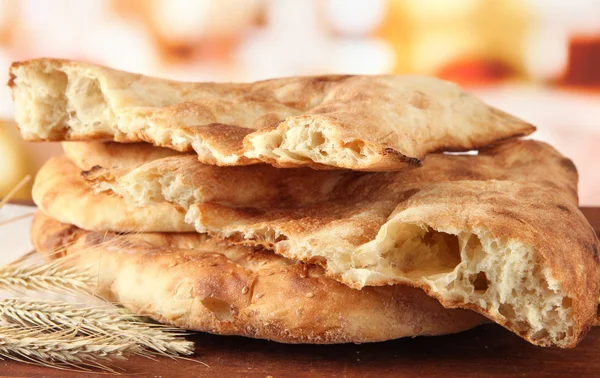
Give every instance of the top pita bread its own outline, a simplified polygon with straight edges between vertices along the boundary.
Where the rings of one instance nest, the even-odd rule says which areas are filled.
[[[102,188],[111,188],[139,203],[166,199],[189,209],[186,220],[195,223],[197,230],[244,243],[263,245],[288,258],[321,264],[328,275],[353,287],[402,283],[421,287],[447,307],[471,308],[538,345],[574,346],[594,321],[599,290],[598,263],[598,238],[577,207],[577,174],[572,163],[546,144],[533,141],[514,141],[483,150],[477,156],[430,154],[420,168],[387,173],[333,172],[331,178],[323,178],[317,188],[319,196],[300,178],[275,188],[286,202],[264,201],[262,196],[245,200],[235,193],[250,189],[254,193],[262,193],[260,181],[237,187],[223,182],[213,189],[208,181],[201,186],[202,170],[175,162],[186,158],[169,158],[152,162],[132,170],[123,170],[108,174],[99,170],[88,176],[89,180],[103,181]],[[150,191],[134,187],[136,182],[156,182],[160,180]],[[238,180],[233,172],[222,180]],[[266,193],[274,188],[263,187]]]
[[[408,164],[417,164],[427,153],[435,151],[461,151],[475,149],[503,139],[530,134],[534,127],[484,103],[453,84],[429,77],[413,76],[339,76],[293,77],[243,84],[221,83],[185,83],[143,76],[78,62],[49,59],[38,59],[13,64],[10,71],[17,121],[24,138],[30,140],[111,140],[119,142],[146,142],[180,151],[195,151],[203,163],[227,166],[266,162],[278,167],[294,167],[309,166],[315,168],[335,167],[369,171],[396,170]]]
[[[97,279],[97,294],[111,301],[118,302],[135,313],[183,328],[221,334],[264,338],[289,343],[318,343],[373,342],[408,336],[445,334],[470,329],[486,320],[469,310],[445,309],[421,290],[402,285],[355,290],[324,276],[322,268],[289,260],[264,250],[232,245],[200,234],[172,233],[117,234],[108,232],[89,232],[38,214],[32,224],[32,241],[37,250],[49,257],[65,254],[78,269],[89,269]]]

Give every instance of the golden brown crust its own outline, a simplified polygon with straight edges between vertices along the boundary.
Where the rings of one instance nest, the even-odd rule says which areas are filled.
[[[203,163],[225,166],[254,164],[263,161],[279,167],[334,167],[368,171],[396,170],[415,163],[432,151],[476,149],[502,139],[531,134],[535,127],[486,104],[452,84],[437,79],[417,76],[342,76],[338,75],[283,78],[244,84],[224,83],[184,83],[148,77],[72,61],[49,59],[13,63],[9,85],[12,89],[16,107],[16,117],[24,138],[34,140],[97,140],[109,138],[119,142],[146,142],[180,151],[195,151]]]
[[[109,168],[123,168],[132,167],[158,159],[172,156],[181,155],[181,153],[171,149],[156,147],[150,144],[144,143],[131,143],[127,144],[111,142],[82,142],[72,141],[62,143],[63,149],[66,157],[80,169],[86,171],[98,166]]]
[[[322,268],[291,261],[270,252],[232,245],[198,234],[137,234],[121,235],[89,232],[59,222],[39,213],[32,224],[32,241],[38,250],[48,258],[65,255],[71,256],[73,263],[81,267],[92,267],[98,276],[98,293],[106,299],[120,303],[137,314],[149,316],[161,322],[185,328],[220,334],[264,338],[287,343],[319,343],[374,342],[408,336],[446,334],[468,329],[484,322],[483,318],[468,310],[446,310],[435,300],[426,296],[421,290],[399,285],[395,286],[354,290],[323,276]]]
[[[62,221],[84,229],[97,231],[138,232],[186,232],[193,231],[193,227],[184,221],[184,214],[180,213],[174,205],[164,202],[138,207],[128,203],[121,198],[104,193],[95,194],[90,186],[84,181],[78,168],[64,156],[52,158],[41,168],[36,177],[32,192],[33,199],[37,206],[46,214]]]

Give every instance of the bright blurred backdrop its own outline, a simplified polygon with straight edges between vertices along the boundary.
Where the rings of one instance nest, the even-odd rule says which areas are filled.
[[[0,72],[7,72],[11,61],[43,56],[83,60],[141,73],[183,80],[246,81],[280,76],[331,73],[416,73],[434,75],[457,82],[492,104],[517,115],[539,126],[535,137],[551,143],[576,163],[580,173],[580,196],[582,205],[600,205],[600,117],[600,1],[590,0],[194,0],[0,0]],[[10,125],[0,127],[0,197],[25,174],[34,172],[48,156],[61,153],[58,144],[22,143]],[[0,91],[0,117],[12,119],[13,112],[9,89],[4,87]],[[28,197],[25,189],[20,196]]]

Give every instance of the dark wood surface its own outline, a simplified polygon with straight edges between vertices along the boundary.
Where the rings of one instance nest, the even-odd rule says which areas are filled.
[[[200,334],[190,337],[197,343],[196,354],[191,360],[182,360],[133,358],[117,365],[126,370],[125,374],[144,377],[252,377],[260,378],[315,377],[439,377],[447,378],[462,377],[600,377],[600,327],[592,329],[576,348],[568,350],[536,347],[498,326],[489,324],[459,334],[439,337],[420,337],[412,339],[401,339],[382,343],[357,345],[353,344],[326,346],[304,345],[287,345],[261,340]],[[106,377],[106,375],[73,373],[8,361],[0,361],[0,377]],[[583,208],[584,212],[596,231],[600,234],[600,208]],[[208,367],[197,362],[205,362]]]

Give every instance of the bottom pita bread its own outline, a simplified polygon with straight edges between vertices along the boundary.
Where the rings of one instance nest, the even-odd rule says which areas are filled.
[[[326,277],[321,267],[295,262],[266,251],[231,245],[205,235],[193,233],[183,234],[121,234],[88,232],[38,213],[32,224],[32,241],[38,251],[50,259],[65,255],[69,261],[82,269],[91,269],[97,277],[97,293],[108,300],[120,303],[135,313],[153,318],[158,321],[187,329],[226,335],[239,335],[288,343],[322,343],[373,342],[409,336],[449,334],[469,329],[485,322],[484,318],[471,311],[458,309],[452,310],[445,309],[421,290],[401,285],[355,290]]]

